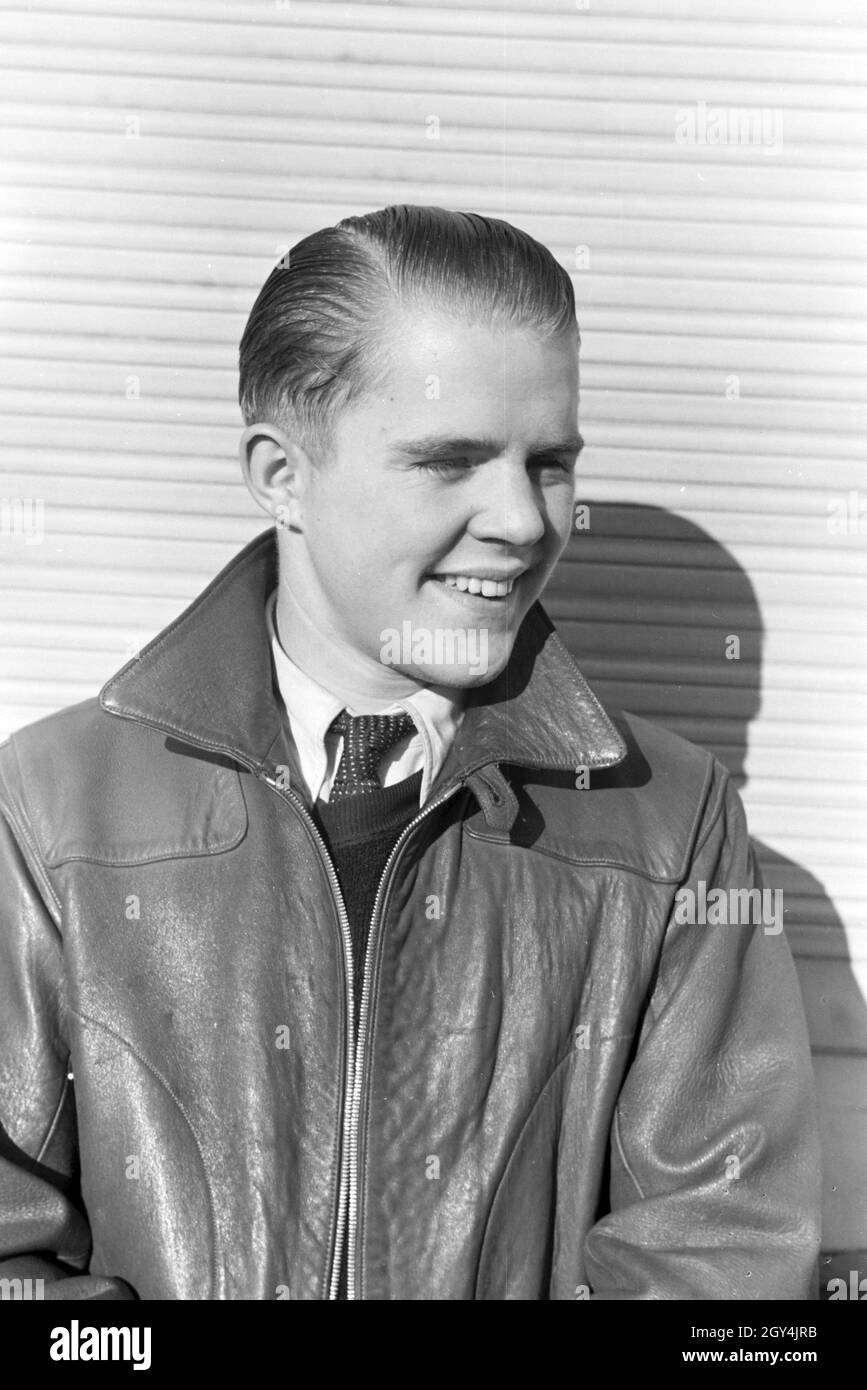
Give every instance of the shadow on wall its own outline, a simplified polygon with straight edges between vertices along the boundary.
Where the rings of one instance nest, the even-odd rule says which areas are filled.
[[[698,525],[664,510],[646,506],[587,501],[589,527],[575,532],[542,600],[570,651],[602,700],[663,725],[716,754],[744,789],[749,724],[760,713],[763,622],[753,584],[730,553]],[[831,1279],[843,1280],[829,1290],[836,1298],[867,1296],[867,1258],[862,1207],[864,1181],[858,1131],[858,1102],[867,1068],[867,1008],[853,973],[843,925],[822,884],[809,870],[753,837],[767,887],[783,889],[785,931],[796,956],[813,1050],[822,1118],[825,1234],[820,1270],[820,1297],[827,1298]],[[727,657],[733,635],[739,639],[739,657]]]

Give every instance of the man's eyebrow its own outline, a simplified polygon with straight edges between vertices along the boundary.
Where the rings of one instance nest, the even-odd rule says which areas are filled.
[[[389,453],[406,457],[421,457],[433,454],[499,454],[503,447],[502,440],[486,437],[456,437],[437,434],[430,434],[409,439],[393,441],[389,447]],[[567,453],[579,454],[585,445],[580,433],[565,439],[535,446],[530,452],[531,456],[544,454]]]

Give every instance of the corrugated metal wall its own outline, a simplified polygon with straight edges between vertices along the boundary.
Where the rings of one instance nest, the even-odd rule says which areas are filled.
[[[745,779],[745,798],[770,881],[786,889],[788,930],[799,961],[814,1042],[826,1138],[826,1247],[833,1252],[867,1246],[865,1095],[867,1091],[867,871],[864,866],[867,486],[863,462],[865,331],[864,259],[867,12],[856,1],[688,0],[359,4],[142,0],[37,1],[0,12],[3,198],[0,337],[2,644],[2,732],[92,693],[123,659],[166,623],[261,525],[236,469],[235,351],[248,308],[272,263],[299,237],[342,216],[395,201],[434,202],[509,217],[547,243],[575,276],[584,341],[582,494],[591,504],[590,530],[577,534],[549,590],[548,608],[601,693],[715,748]]]

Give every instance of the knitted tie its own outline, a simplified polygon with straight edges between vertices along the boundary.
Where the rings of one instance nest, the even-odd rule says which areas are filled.
[[[344,709],[333,721],[330,728],[344,737],[343,753],[330,793],[330,801],[369,793],[382,788],[376,768],[384,755],[398,742],[416,732],[412,719],[406,714],[378,715],[370,714],[351,716]]]

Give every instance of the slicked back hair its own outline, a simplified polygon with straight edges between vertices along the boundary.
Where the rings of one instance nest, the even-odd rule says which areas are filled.
[[[573,288],[569,276],[543,244],[503,220],[435,207],[394,205],[376,212],[346,219],[303,238],[272,271],[254,303],[240,345],[239,400],[245,423],[268,422],[293,432],[304,444],[326,452],[340,411],[386,383],[388,371],[388,334],[401,309],[433,310],[462,323],[526,329],[545,339],[570,332],[578,337]]]

